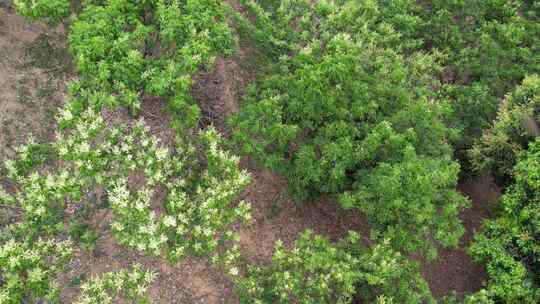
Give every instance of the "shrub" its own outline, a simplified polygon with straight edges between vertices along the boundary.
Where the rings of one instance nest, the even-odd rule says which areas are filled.
[[[15,0],[14,3],[17,10],[20,14],[33,20],[43,19],[52,23],[55,24],[61,21],[70,15],[70,0]]]
[[[488,170],[494,175],[499,183],[504,184],[508,184],[511,180],[512,174],[518,155],[527,148],[529,142],[533,141],[536,136],[539,136],[538,123],[540,120],[540,78],[536,75],[526,76],[521,85],[517,87],[511,94],[507,95],[499,110],[497,117],[493,125],[490,129],[486,130],[481,138],[470,151],[470,154],[474,167],[477,171]]]
[[[289,30],[298,30],[299,37],[281,34],[285,42],[291,45],[290,52],[282,54],[272,73],[264,77],[249,90],[240,110],[231,123],[235,130],[233,140],[245,154],[252,155],[267,167],[287,176],[292,193],[300,200],[325,194],[336,195],[345,207],[354,207],[364,211],[372,223],[377,236],[390,239],[397,248],[409,251],[419,250],[433,258],[437,241],[445,245],[456,245],[463,231],[457,214],[468,202],[454,190],[459,168],[450,158],[451,151],[446,139],[453,133],[440,121],[446,112],[442,105],[434,101],[432,72],[437,69],[436,58],[427,54],[413,53],[405,57],[388,48],[392,35],[384,36],[383,31],[396,34],[391,27],[378,24],[376,3],[368,2],[362,4],[347,1],[340,7],[321,2],[306,15],[327,13],[317,21],[318,29],[306,33],[300,25]],[[258,14],[268,19],[277,18],[279,22],[292,22],[283,8],[284,16],[264,11]],[[418,188],[424,189],[417,195]]]
[[[154,279],[156,274],[150,271],[145,271],[141,269],[140,265],[136,265],[128,270],[123,270],[105,273],[86,282],[81,287],[81,294],[75,303],[78,304],[108,304],[117,303],[120,298],[131,301],[129,303],[149,303],[147,293],[147,289]]]
[[[424,48],[437,49],[445,55],[444,72],[440,75],[446,87],[440,92],[442,96],[449,99],[453,109],[453,113],[448,122],[461,130],[461,136],[453,141],[460,154],[471,146],[482,134],[482,129],[488,126],[495,117],[500,99],[522,81],[526,74],[540,73],[540,58],[536,38],[540,33],[540,27],[538,21],[540,17],[540,6],[530,1],[510,1],[490,0],[486,1],[430,1],[422,11],[425,26],[419,34],[425,43]]]
[[[150,135],[148,129],[142,120],[130,127],[119,125],[107,126],[99,113],[89,110],[79,116],[72,115],[68,109],[64,109],[60,118],[60,124],[67,127],[58,134],[57,139],[52,145],[62,166],[58,173],[46,174],[34,172],[26,176],[18,174],[15,163],[31,159],[27,148],[20,149],[19,159],[15,162],[8,162],[10,177],[20,185],[20,192],[10,202],[25,210],[23,221],[18,228],[28,233],[58,232],[64,228],[63,211],[67,199],[78,201],[88,193],[102,189],[107,193],[114,216],[112,228],[120,243],[154,255],[159,255],[166,247],[170,258],[175,261],[189,254],[209,256],[216,252],[225,228],[239,219],[249,220],[249,204],[242,202],[235,206],[231,206],[232,201],[249,182],[249,174],[238,169],[239,159],[223,150],[220,135],[213,129],[202,132],[194,143],[178,137],[173,149],[163,147],[157,138]],[[165,194],[164,200],[156,203],[164,205],[165,213],[157,215],[151,208],[151,202],[157,200],[153,194],[159,187]],[[203,167],[197,158],[194,144],[199,145],[207,163]],[[127,183],[136,176],[142,183]]]
[[[47,300],[53,303],[57,303],[59,291],[58,285],[55,281],[57,275],[60,274],[67,263],[70,259],[72,251],[70,242],[53,240],[20,241],[13,238],[0,245],[0,293],[0,303],[5,304],[17,304],[29,301]]]
[[[191,76],[202,66],[207,66],[213,63],[215,55],[232,53],[234,41],[230,30],[224,20],[223,3],[215,0],[193,1],[139,1],[115,0],[102,3],[85,5],[84,9],[70,28],[69,45],[82,79],[72,86],[72,94],[76,97],[74,101],[83,108],[89,104],[94,107],[109,106],[127,106],[136,114],[140,111],[140,98],[144,95],[158,96],[167,99],[169,108],[173,113],[173,126],[181,133],[184,128],[196,126],[200,111],[190,95],[192,81]]]
[[[290,251],[286,250],[281,242],[277,242],[271,265],[267,267],[250,267],[245,277],[238,280],[238,288],[242,303],[335,303],[339,304],[350,303],[355,290],[355,285],[361,277],[357,271],[359,260],[355,258],[344,250],[333,247],[328,241],[320,236],[312,236],[308,230],[298,239],[295,250]],[[348,241],[357,242],[356,237]]]
[[[156,137],[150,135],[148,127],[141,120],[132,126],[106,125],[100,114],[90,109],[78,116],[73,116],[68,109],[64,109],[58,121],[65,127],[57,135],[57,140],[49,145],[57,168],[40,167],[33,154],[41,151],[24,146],[18,149],[18,158],[7,162],[7,172],[17,190],[14,195],[0,191],[0,203],[12,206],[22,211],[20,221],[12,226],[12,236],[24,239],[23,243],[9,242],[3,245],[5,254],[0,257],[0,266],[13,267],[13,276],[0,277],[7,285],[7,299],[17,299],[35,294],[52,299],[55,289],[46,284],[59,272],[56,266],[41,276],[42,280],[28,287],[17,277],[19,268],[22,272],[36,264],[43,268],[50,258],[56,250],[63,252],[69,249],[66,245],[58,249],[51,243],[38,243],[34,249],[35,240],[43,236],[53,236],[63,232],[66,226],[64,211],[67,203],[92,204],[85,199],[92,193],[103,191],[107,193],[113,216],[112,231],[120,243],[151,255],[165,254],[173,263],[188,255],[205,256],[229,270],[238,259],[237,237],[229,227],[240,219],[250,220],[250,205],[244,202],[232,205],[232,201],[249,182],[249,175],[238,168],[239,159],[223,150],[221,139],[214,129],[205,130],[192,143],[179,136],[171,150],[162,145]],[[164,192],[164,197],[161,201],[153,194],[155,190]],[[20,255],[21,260],[25,258],[27,251],[30,259],[19,262],[11,255]],[[204,166],[197,157],[196,151],[205,156]],[[163,211],[158,214],[153,208],[161,204]]]
[[[384,299],[398,303],[420,303],[433,301],[426,283],[418,273],[417,266],[390,248],[387,243],[381,243],[369,249],[359,249],[358,236],[351,232],[350,236],[333,246],[326,238],[305,231],[297,241],[294,249],[288,251],[281,242],[277,242],[271,265],[263,267],[250,266],[245,275],[240,277],[236,280],[236,284],[242,303],[351,303],[357,289],[362,300],[371,303],[378,300]]]
[[[486,289],[489,296],[497,303],[536,303],[540,301],[540,290],[538,286],[540,251],[539,229],[540,225],[538,198],[540,194],[540,141],[537,140],[531,144],[528,150],[520,155],[519,160],[515,168],[515,182],[504,194],[501,201],[501,213],[498,218],[486,221],[482,232],[475,237],[475,242],[471,248],[471,253],[477,260],[485,262],[489,280]]]

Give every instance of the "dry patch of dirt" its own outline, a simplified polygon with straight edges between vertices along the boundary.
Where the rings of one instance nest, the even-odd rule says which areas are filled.
[[[243,90],[247,85],[255,80],[255,71],[247,69],[240,64],[243,60],[248,60],[249,54],[243,49],[239,49],[233,58],[218,58],[212,71],[208,72],[200,72],[194,78],[194,85],[192,90],[192,94],[200,107],[202,114],[200,125],[202,129],[212,124],[222,135],[229,136],[229,131],[226,127],[226,121],[229,116],[238,110],[238,101],[243,94]]]
[[[462,212],[460,216],[466,229],[465,234],[461,240],[460,248],[454,250],[444,249],[440,249],[438,259],[433,262],[425,262],[422,266],[422,272],[429,284],[434,295],[440,297],[454,292],[458,295],[474,292],[482,288],[486,283],[487,277],[483,265],[474,262],[471,257],[467,254],[467,249],[473,240],[474,233],[481,228],[483,220],[492,216],[501,195],[500,190],[495,184],[493,180],[490,176],[484,176],[461,183],[457,188],[461,193],[470,198],[473,207]]]
[[[253,222],[247,226],[243,226],[238,229],[241,236],[241,247],[244,255],[252,261],[259,263],[266,263],[270,261],[273,253],[275,241],[280,240],[289,248],[293,247],[295,241],[301,233],[307,229],[312,230],[316,233],[324,235],[335,241],[347,236],[348,231],[356,231],[365,236],[369,235],[369,226],[366,219],[360,212],[353,210],[343,210],[336,201],[328,199],[322,199],[317,201],[298,203],[293,201],[287,193],[287,186],[285,180],[267,170],[259,170],[245,158],[242,165],[249,170],[252,175],[252,181],[241,198],[251,203],[253,210]]]
[[[157,272],[157,277],[149,289],[148,294],[153,303],[190,304],[201,303],[226,303],[232,291],[232,286],[218,269],[211,267],[205,260],[189,258],[173,266],[162,258],[148,257],[119,245],[108,229],[103,229],[97,242],[97,247],[93,253],[77,250],[69,268],[69,272],[65,273],[61,279],[62,283],[61,303],[72,303],[79,293],[80,284],[82,281],[109,271],[115,271],[128,268],[134,264],[139,264],[144,268]]]
[[[0,1],[0,165],[5,160],[11,158],[15,155],[15,148],[27,142],[28,137],[31,133],[38,142],[45,141],[53,137],[55,128],[55,116],[64,99],[66,89],[64,78],[70,77],[68,73],[69,68],[64,57],[67,52],[63,43],[61,28],[51,29],[39,24],[31,24],[8,9],[8,3]],[[17,215],[8,209],[0,208],[0,226],[12,222]],[[0,174],[0,184],[6,183]]]
[[[28,135],[32,134],[39,140],[46,140],[51,138],[54,133],[56,111],[61,105],[66,95],[66,82],[64,78],[68,78],[69,60],[65,61],[67,52],[62,38],[63,34],[62,28],[52,29],[40,24],[31,23],[5,8],[0,7],[0,160],[14,156],[14,148],[26,142]]]

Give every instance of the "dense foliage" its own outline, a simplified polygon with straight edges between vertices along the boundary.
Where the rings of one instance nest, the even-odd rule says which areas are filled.
[[[521,153],[519,161],[515,167],[515,183],[510,187],[502,198],[501,214],[498,218],[486,221],[483,233],[476,235],[476,241],[471,249],[472,255],[479,260],[486,262],[489,281],[486,288],[489,295],[496,303],[538,303],[540,299],[540,291],[538,279],[540,278],[540,241],[539,237],[540,221],[540,141],[536,140],[529,148],[526,153]]]
[[[423,48],[436,49],[444,54],[444,71],[440,75],[443,85],[439,93],[441,97],[449,99],[454,112],[450,120],[452,126],[462,131],[460,136],[456,141],[456,148],[461,150],[469,148],[482,133],[482,129],[489,127],[496,114],[498,104],[500,99],[522,81],[527,74],[540,72],[540,45],[537,38],[540,34],[540,4],[536,1],[521,0],[515,1],[488,0],[483,1],[430,1],[423,4],[422,15],[425,26],[417,35],[425,42]]]
[[[314,6],[306,6],[304,1],[289,1],[275,9],[285,15],[274,14],[277,24],[295,21],[295,12],[301,9],[308,12],[307,17],[318,14],[318,28],[307,34],[301,23],[268,30],[270,37],[276,30],[290,48],[289,53],[283,53],[275,67],[276,71],[263,78],[248,93],[241,110],[232,123],[236,131],[234,140],[241,145],[243,153],[253,155],[266,166],[286,176],[293,193],[300,199],[323,194],[337,195],[344,206],[359,208],[368,216],[376,235],[389,239],[398,248],[412,252],[418,250],[434,257],[436,242],[448,246],[456,245],[463,231],[457,214],[468,202],[454,190],[460,166],[451,160],[447,137],[452,133],[441,121],[444,111],[443,107],[433,102],[434,94],[431,89],[434,80],[428,74],[436,65],[433,57],[420,53],[411,54],[406,57],[387,47],[394,36],[399,36],[389,24],[380,23],[376,2],[361,3],[345,1],[347,5],[337,6],[323,1]],[[253,10],[263,16],[270,13]]]
[[[253,266],[248,269],[246,277],[241,279],[237,285],[242,303],[312,303],[316,301],[323,303],[350,303],[355,291],[355,286],[361,277],[357,269],[360,261],[341,248],[335,248],[325,239],[319,236],[314,236],[308,231],[301,236],[297,242],[294,250],[290,251],[286,250],[281,242],[277,242],[271,265],[267,267],[261,267]],[[345,242],[356,243],[357,239],[353,237]]]
[[[199,115],[199,109],[192,99],[190,92],[192,81],[191,77],[200,66],[210,65],[217,54],[226,54],[231,53],[234,43],[230,30],[224,20],[222,2],[214,0],[194,1],[142,1],[110,0],[86,5],[76,21],[70,26],[69,45],[81,77],[79,81],[72,86],[72,93],[76,98],[74,102],[81,108],[89,103],[93,106],[127,106],[136,114],[141,110],[140,98],[147,95],[166,98],[170,110],[174,113],[173,126],[179,131],[196,125]]]
[[[470,152],[472,161],[477,171],[489,170],[498,180],[502,184],[507,184],[511,179],[518,155],[523,151],[527,149],[529,143],[536,137],[540,135],[540,130],[538,123],[540,120],[540,77],[537,75],[532,75],[525,78],[522,84],[515,89],[511,94],[507,95],[501,105],[496,119],[492,127],[486,130],[481,138],[475,145]]]
[[[277,242],[271,265],[264,267],[250,266],[245,276],[238,280],[237,285],[242,303],[334,303],[341,304],[350,303],[358,289],[361,294],[361,299],[370,303],[388,303],[392,301],[396,303],[430,303],[434,301],[425,282],[419,274],[417,266],[390,248],[385,241],[366,250],[359,242],[357,235],[353,233],[333,246],[328,240],[318,235],[314,235],[309,231],[305,231],[297,241],[295,249],[287,250],[281,242]]]
[[[70,0],[15,0],[14,3],[17,9],[21,15],[28,17],[34,20],[44,19],[54,24],[58,23],[65,18],[70,15]]]
[[[0,245],[0,290],[0,303],[5,304],[18,304],[27,301],[36,301],[40,299],[45,299],[52,302],[58,300],[59,287],[54,282],[55,277],[62,272],[66,264],[70,259],[72,253],[71,244],[66,241],[49,240],[21,241],[11,239]]]
[[[410,253],[436,258],[437,248],[456,246],[464,230],[457,215],[469,202],[455,190],[460,168],[492,172],[502,186],[512,183],[503,197],[500,217],[487,221],[471,249],[472,256],[486,264],[489,280],[485,289],[462,298],[447,297],[443,303],[540,303],[538,220],[540,189],[540,137],[540,3],[527,0],[446,1],[378,0],[241,0],[232,7],[220,0],[84,0],[74,13],[69,0],[14,0],[20,15],[54,24],[67,19],[68,43],[80,76],[70,84],[70,96],[58,118],[59,131],[52,142],[38,143],[31,139],[17,150],[17,158],[5,162],[5,189],[0,188],[0,207],[16,211],[12,224],[0,230],[0,303],[58,302],[58,277],[72,256],[71,235],[83,248],[92,249],[98,235],[82,218],[91,217],[104,208],[112,214],[110,229],[120,244],[151,256],[166,256],[172,264],[187,256],[203,256],[222,268],[235,283],[241,303],[351,303],[355,297],[366,303],[435,303]],[[234,223],[250,220],[250,204],[235,200],[249,182],[249,174],[239,168],[239,159],[224,148],[229,143],[212,128],[197,130],[200,111],[191,95],[192,77],[199,69],[211,67],[217,56],[231,55],[237,42],[230,27],[234,24],[253,46],[260,78],[246,90],[239,112],[231,118],[232,136],[230,145],[288,179],[288,187],[298,201],[332,195],[346,208],[357,208],[366,215],[372,229],[371,246],[363,246],[355,233],[335,243],[308,231],[300,236],[292,250],[278,242],[270,265],[254,265],[243,259]],[[78,303],[114,303],[120,299],[146,304],[146,292],[155,274],[137,267],[103,274],[83,284]],[[174,135],[162,141],[141,119],[118,122],[103,115],[124,106],[137,117],[145,102],[165,102],[170,112]]]
[[[294,50],[314,37],[334,34],[319,23],[326,16],[332,19],[332,23],[354,35],[366,37],[366,28],[376,32],[377,36],[370,35],[372,40],[383,44],[404,55],[409,55],[417,51],[432,52],[443,69],[430,74],[441,82],[435,88],[440,99],[448,102],[453,112],[444,120],[453,128],[460,131],[460,136],[451,138],[461,160],[468,166],[464,153],[491,123],[495,117],[499,100],[521,82],[526,75],[540,72],[540,45],[537,38],[540,34],[540,4],[535,1],[502,1],[498,0],[476,1],[412,1],[408,0],[334,1],[318,1],[314,4],[308,1],[243,0],[244,4],[252,10],[257,17],[252,30],[257,43],[261,44],[264,50],[270,50],[275,58]],[[335,9],[336,5],[345,9]],[[298,30],[291,32],[291,27]],[[354,26],[360,24],[364,27]]]

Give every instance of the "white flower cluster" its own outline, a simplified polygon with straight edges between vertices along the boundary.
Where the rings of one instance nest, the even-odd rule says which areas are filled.
[[[182,178],[168,185],[169,192],[166,205],[169,216],[165,218],[164,225],[171,227],[171,250],[168,256],[173,260],[181,259],[186,254],[202,255],[209,256],[216,253],[219,245],[227,241],[233,241],[233,232],[223,230],[239,219],[247,222],[251,217],[249,204],[242,201],[233,207],[232,203],[235,198],[245,187],[249,182],[249,175],[244,171],[239,170],[239,158],[230,155],[219,148],[220,137],[215,129],[211,128],[201,135],[207,162],[206,168],[199,175],[197,181],[193,183],[194,191],[190,191]]]
[[[161,254],[161,249],[168,239],[163,231],[162,226],[154,211],[150,210],[150,201],[152,197],[152,192],[146,187],[132,194],[128,189],[127,180],[121,179],[114,188],[109,191],[109,198],[115,217],[112,228],[120,243],[135,248],[140,251],[149,253],[156,256]]]
[[[109,200],[115,216],[112,228],[121,243],[156,256],[166,247],[171,260],[177,260],[189,254],[210,256],[216,251],[227,227],[239,219],[250,220],[250,205],[242,201],[233,207],[232,202],[249,182],[249,175],[244,171],[239,170],[239,159],[220,148],[221,137],[213,128],[201,133],[200,138],[207,161],[206,168],[202,168],[197,158],[195,146],[190,141],[178,139],[174,149],[163,147],[158,139],[150,134],[147,126],[141,121],[130,127],[106,127],[100,115],[90,110],[77,117],[69,114],[66,109],[60,118],[63,124],[72,126],[67,132],[60,133],[57,146],[63,159],[73,161],[76,178],[80,180],[93,179],[95,183],[105,187],[109,195]],[[165,201],[166,213],[157,215],[151,208],[154,195],[152,189],[161,184],[167,193]],[[131,176],[144,174],[145,185],[139,186],[137,191],[133,191],[128,181]]]
[[[62,218],[58,218],[64,207],[65,200],[69,198],[77,199],[80,198],[82,185],[80,180],[72,178],[72,174],[67,169],[55,174],[50,173],[46,174],[34,172],[28,176],[21,175],[17,175],[18,185],[18,192],[13,196],[7,194],[7,193],[0,191],[0,201],[16,205],[24,211],[23,216],[23,220],[19,225],[19,229],[23,229],[27,235],[39,231],[53,232],[63,228]]]
[[[234,204],[235,198],[249,182],[249,174],[239,169],[239,158],[229,154],[220,148],[221,138],[213,128],[201,133],[194,141],[178,138],[174,147],[164,147],[158,139],[149,133],[149,129],[142,120],[133,125],[110,126],[105,123],[100,113],[90,110],[74,115],[66,108],[59,118],[62,126],[68,126],[58,132],[56,141],[47,146],[55,158],[57,169],[37,168],[44,162],[34,153],[41,153],[34,142],[19,149],[19,159],[5,163],[9,174],[17,184],[17,192],[14,196],[0,190],[0,202],[20,207],[24,211],[23,220],[18,227],[32,237],[47,233],[54,233],[66,227],[62,215],[67,201],[79,202],[93,192],[105,190],[113,213],[112,230],[120,243],[151,255],[165,254],[174,262],[188,255],[211,256],[214,262],[223,262],[231,275],[238,275],[238,269],[234,266],[239,256],[238,238],[229,227],[238,220],[250,220],[250,205],[242,201]],[[198,152],[203,154],[206,161],[200,162]]]
[[[118,303],[118,299],[122,298],[132,303],[146,303],[147,295],[147,290],[149,286],[155,278],[156,274],[150,271],[145,271],[141,269],[140,265],[134,265],[132,269],[106,273],[92,279],[81,286],[81,294],[75,304],[107,304]]]
[[[58,288],[57,284],[53,282],[57,274],[60,273],[65,265],[69,260],[72,254],[71,243],[67,241],[40,240],[32,242],[25,241],[19,242],[12,238],[0,246],[0,282],[4,282],[0,286],[0,304],[8,304],[23,303],[23,300],[36,299],[46,299],[50,301],[55,301],[58,296]]]

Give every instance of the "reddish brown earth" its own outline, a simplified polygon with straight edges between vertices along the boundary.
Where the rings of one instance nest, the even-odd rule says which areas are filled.
[[[445,296],[453,291],[460,295],[476,291],[480,289],[486,282],[486,274],[483,266],[472,261],[471,257],[467,254],[466,250],[473,239],[474,232],[479,230],[483,220],[491,216],[500,198],[500,190],[489,176],[485,176],[463,182],[458,187],[459,191],[471,199],[472,207],[462,212],[460,217],[465,225],[466,232],[461,241],[459,249],[452,250],[446,249],[440,249],[437,261],[423,263],[422,268],[422,272],[429,284],[432,291],[435,296]]]
[[[366,220],[359,212],[342,210],[333,200],[324,198],[319,201],[297,204],[291,200],[286,191],[286,181],[272,173],[258,167],[248,158],[243,158],[241,165],[251,173],[252,182],[240,197],[253,205],[253,221],[250,225],[234,227],[241,235],[241,250],[248,260],[257,263],[267,263],[271,257],[275,240],[281,240],[290,247],[300,232],[311,229],[336,241],[346,235],[349,230],[359,231],[366,240],[370,230]],[[62,276],[62,303],[71,303],[79,291],[79,280],[108,271],[126,267],[135,262],[156,270],[159,274],[149,293],[154,303],[237,303],[232,284],[219,269],[212,268],[205,260],[189,259],[175,265],[169,265],[165,260],[145,257],[118,245],[107,229],[110,216],[104,212],[96,217],[93,224],[101,229],[95,254],[77,251],[70,270]],[[473,232],[481,226],[482,219],[490,216],[490,211],[499,198],[499,191],[487,176],[476,180],[464,182],[459,187],[460,191],[471,198],[473,206],[461,215],[467,229],[459,250],[441,250],[436,261],[422,263],[422,271],[436,297],[454,292],[459,294],[479,290],[486,279],[483,268],[472,261],[465,251],[472,238]],[[28,111],[28,107],[17,103],[17,84],[24,73],[31,75],[42,75],[40,70],[21,70],[16,63],[25,62],[24,47],[45,32],[55,32],[42,25],[30,23],[0,7],[0,121],[28,122],[28,127],[21,127],[17,138],[23,137],[29,130],[44,128],[36,117],[41,117],[44,107],[33,107],[33,111]],[[250,61],[250,48],[243,47],[229,59],[218,59],[213,70],[199,73],[195,79],[193,94],[205,115],[201,126],[214,125],[221,133],[228,135],[225,119],[237,109],[243,88],[255,79],[254,69],[244,62]],[[143,116],[154,133],[168,143],[172,134],[168,127],[169,116],[160,100],[145,98],[143,104]],[[109,121],[130,122],[131,118],[124,111],[105,113]],[[0,157],[8,156],[11,144],[4,141],[5,134],[0,134]],[[54,95],[56,100],[65,95],[59,88]],[[29,87],[30,95],[34,97],[36,88]],[[63,89],[67,79],[58,87]],[[58,106],[58,101],[48,105]]]

